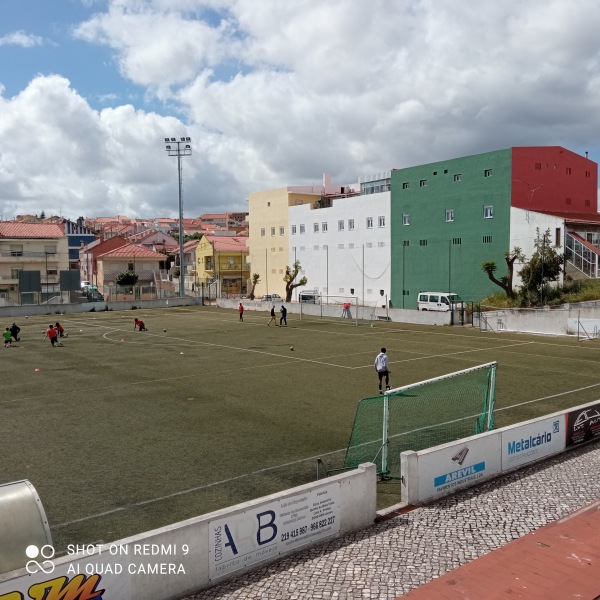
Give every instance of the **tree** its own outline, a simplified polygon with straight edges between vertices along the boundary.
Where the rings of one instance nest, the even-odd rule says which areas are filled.
[[[45,219],[46,217],[45,212],[43,209],[40,215],[40,219]]]
[[[251,289],[249,295],[250,300],[254,300],[255,298],[255,289],[260,280],[260,276],[257,272],[252,275],[251,282]]]
[[[514,264],[517,260],[524,262],[525,258],[520,247],[514,247],[512,251],[506,251],[504,255],[505,260],[508,270],[508,274],[499,279],[495,277],[494,273],[496,272],[497,266],[495,261],[484,261],[481,266],[482,270],[487,273],[490,280],[504,290],[508,298],[514,299],[516,295],[513,286]]]
[[[286,265],[286,272],[283,279],[286,284],[286,297],[285,301],[290,303],[291,299],[293,290],[298,287],[306,285],[307,281],[307,277],[303,277],[295,284],[294,281],[298,275],[301,269],[301,265],[299,261],[293,263],[292,267]]]
[[[523,303],[530,305],[533,304],[543,304],[544,298],[544,289],[549,283],[557,280],[562,271],[563,259],[563,255],[558,253],[552,245],[550,235],[550,228],[541,235],[538,227],[536,230],[536,238],[534,242],[535,250],[531,258],[523,267],[519,273],[523,283],[521,292]]]
[[[139,278],[135,271],[130,270],[121,272],[116,276],[116,283],[120,286],[135,286]]]

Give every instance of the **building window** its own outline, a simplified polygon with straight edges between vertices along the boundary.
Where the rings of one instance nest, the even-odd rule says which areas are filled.
[[[352,249],[354,248],[354,244],[352,243],[350,243],[348,247],[350,248],[348,249]]]
[[[454,220],[454,209],[446,209],[445,212],[445,222],[453,222]]]
[[[56,246],[44,246],[44,253],[48,255],[52,255],[56,254]]]
[[[280,236],[283,236],[285,231],[285,229],[282,225],[280,228]]]
[[[561,245],[561,228],[556,228],[555,231],[555,246],[560,247]]]
[[[372,248],[372,243],[368,242],[367,244],[366,242],[366,248]]]
[[[319,249],[319,246],[317,245],[316,245],[312,248],[316,251],[320,250]]]
[[[419,241],[420,246],[427,246],[427,240],[425,239],[423,239]]]
[[[271,236],[275,236],[276,229],[275,227],[271,227]]]
[[[378,226],[381,228],[385,227],[385,216],[379,216],[378,219]]]
[[[483,210],[483,218],[485,219],[489,219],[493,218],[493,205],[484,205]]]
[[[20,272],[24,269],[20,268],[11,268],[11,279],[19,279],[19,272]]]
[[[571,205],[572,201],[573,200],[569,197],[566,198],[566,203],[567,205]]]
[[[402,187],[404,189],[409,189],[409,182],[403,182]]]
[[[338,244],[338,249],[344,249],[344,244]]]
[[[492,169],[488,169],[484,170],[484,177],[491,177],[492,175]]]
[[[348,229],[350,230],[354,230],[354,219],[349,219],[348,222]]]
[[[454,177],[454,181],[456,182],[461,181],[461,174],[455,174]]]
[[[267,202],[267,206],[270,207],[271,203],[269,202],[271,201]]]
[[[410,225],[410,214],[406,213],[402,215],[402,224],[406,226],[409,225]]]
[[[585,176],[586,178],[590,178],[591,176],[591,172],[589,171],[585,171]]]
[[[572,173],[572,169],[570,167],[566,167],[566,173],[567,175],[571,175]]]
[[[17,244],[15,245],[11,244],[10,247],[10,256],[14,257],[17,256],[23,256],[23,245],[19,245]]]
[[[372,217],[368,217],[366,220],[366,226],[368,229],[373,228],[373,219]]]
[[[305,226],[304,224],[300,224],[299,228],[299,232],[300,234],[304,234],[305,232]]]
[[[590,206],[590,200],[585,200],[585,206],[588,207]]]
[[[492,236],[483,236],[483,242],[484,244],[488,244],[492,243]]]
[[[455,245],[460,245],[462,242],[461,238],[453,238],[452,243]]]
[[[343,231],[345,227],[345,223],[344,220],[339,220],[338,223],[338,229],[339,231]]]
[[[541,163],[537,162],[535,164],[535,170],[541,170]]]
[[[327,222],[323,222],[322,225],[322,230],[323,232],[327,232],[328,230],[328,226]]]
[[[314,223],[313,227],[314,229],[314,233],[318,233],[319,231],[319,223]]]
[[[305,249],[305,246],[300,246],[300,251],[305,251],[306,247]]]
[[[410,244],[409,240],[404,240],[403,242],[403,246],[407,247],[407,246],[411,245]]]
[[[296,225],[292,225],[291,227],[291,231],[292,235],[296,235],[297,231],[297,227]]]
[[[427,180],[425,179],[420,180],[420,184],[419,182],[420,187],[426,187],[427,185]]]
[[[378,247],[385,247],[385,242],[381,241],[379,242],[378,243]]]

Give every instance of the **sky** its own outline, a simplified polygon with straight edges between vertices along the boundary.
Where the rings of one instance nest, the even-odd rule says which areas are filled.
[[[247,210],[247,196],[253,192],[292,185],[320,185],[326,172],[337,184],[351,184],[374,173],[516,146],[559,145],[597,161],[600,157],[600,2],[594,0],[478,0],[474,2],[439,0],[0,0],[0,219],[12,219],[19,214],[57,214],[71,219],[118,215],[142,218],[178,216],[178,161],[165,151],[164,137],[191,137],[192,155],[181,159],[184,216],[191,219],[205,213]]]

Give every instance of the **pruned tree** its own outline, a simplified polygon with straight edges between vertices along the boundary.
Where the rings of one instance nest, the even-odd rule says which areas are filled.
[[[290,303],[291,299],[293,290],[298,287],[306,285],[307,279],[305,276],[295,283],[294,282],[301,270],[301,265],[299,261],[293,263],[292,267],[286,265],[286,272],[283,279],[286,284],[285,288],[286,290],[286,297],[285,301]]]
[[[498,279],[495,275],[497,269],[497,265],[495,261],[484,261],[481,266],[482,270],[487,274],[490,280],[504,290],[508,298],[514,299],[516,294],[513,288],[514,266],[516,261],[524,261],[525,257],[520,247],[514,247],[512,251],[506,251],[504,257],[508,270],[507,274]]]
[[[542,235],[538,227],[536,230],[536,238],[534,242],[535,250],[530,260],[525,263],[519,274],[523,282],[522,289],[523,303],[528,304],[536,304],[543,303],[544,295],[544,289],[548,283],[558,280],[559,276],[563,269],[563,255],[558,253],[551,242],[550,231],[548,228]]]
[[[118,285],[123,286],[132,286],[136,285],[137,281],[138,281],[139,277],[133,270],[126,270],[128,271],[121,272],[117,275],[115,280]]]
[[[260,276],[257,272],[252,275],[251,282],[251,287],[249,295],[250,300],[254,300],[255,298],[255,289],[257,285],[260,281]]]

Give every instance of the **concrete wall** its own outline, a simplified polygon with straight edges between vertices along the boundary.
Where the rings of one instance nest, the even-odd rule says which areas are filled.
[[[590,334],[600,331],[600,302],[564,305],[556,307],[546,307],[539,309],[515,309],[495,311],[487,311],[481,314],[481,329],[495,332],[506,331],[512,331],[528,333],[538,333],[556,335],[577,335],[579,322],[580,335],[585,335],[583,329]]]
[[[349,472],[258,499],[109,544],[99,546],[73,545],[66,556],[55,559],[50,556],[51,565],[45,564],[47,573],[41,572],[35,560],[28,563],[29,567],[0,576],[0,600],[21,600],[25,598],[93,598],[101,588],[106,590],[105,597],[127,600],[173,600],[246,572],[257,565],[275,561],[299,549],[367,527],[373,523],[376,515],[376,467],[370,463]],[[74,592],[79,588],[83,590],[80,596]]]
[[[401,453],[401,491],[403,500],[412,505],[420,505],[478,484],[529,464],[542,460],[589,441],[600,439],[598,424],[600,420],[600,404],[596,401],[496,430],[416,452],[410,451]]]
[[[388,317],[390,321],[395,322],[434,325],[450,325],[450,312],[440,312],[394,309],[387,309],[380,305],[376,308],[358,306],[358,319],[379,321]],[[320,317],[335,318],[341,318],[342,305],[325,304],[285,303],[289,315],[296,319]],[[253,311],[265,311],[265,317],[270,309],[272,303],[259,300],[242,300],[245,309]],[[217,307],[237,310],[239,303],[239,299],[217,299]],[[352,324],[356,317],[356,308],[353,303],[350,308],[351,318],[345,320]],[[279,318],[279,309],[281,302],[276,303],[276,313]]]
[[[143,309],[159,308],[194,305],[198,303],[198,299],[189,297],[181,298],[176,297],[167,299],[100,302],[92,302],[69,304],[55,304],[11,306],[0,307],[0,318],[7,317],[19,317],[39,315],[70,314],[89,312],[94,308],[96,312],[107,310],[105,309],[118,311],[130,309],[133,306]]]

